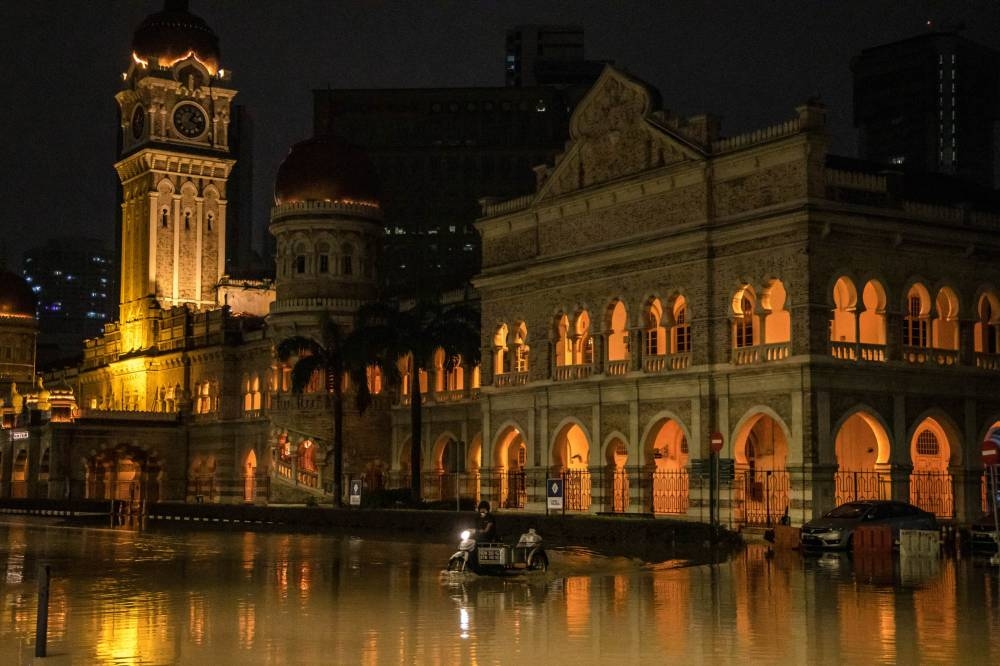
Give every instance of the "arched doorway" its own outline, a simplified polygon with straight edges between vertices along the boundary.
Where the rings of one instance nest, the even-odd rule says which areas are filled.
[[[745,420],[734,439],[735,447],[734,509],[736,522],[746,525],[773,525],[787,512],[789,504],[790,479],[786,467],[788,444],[784,429],[776,419],[766,413],[757,413]]]
[[[162,466],[157,457],[137,447],[128,445],[121,445],[112,449],[106,449],[85,459],[85,476],[87,480],[87,498],[92,499],[103,499],[116,500],[132,504],[158,501],[161,495]]]
[[[591,480],[589,468],[589,438],[583,429],[576,423],[569,423],[562,427],[555,438],[552,451],[553,476],[563,475],[565,479],[564,490],[564,500],[567,510],[588,511],[591,505]]]
[[[952,518],[954,514],[954,501],[951,474],[947,471],[952,451],[950,439],[940,422],[929,417],[922,420],[915,430],[910,443],[910,451],[913,468],[910,477],[910,502],[916,506],[933,513],[939,518]]]
[[[889,499],[891,495],[891,481],[889,473],[890,440],[881,423],[868,412],[859,411],[844,420],[837,432],[835,440],[835,451],[838,467],[835,477],[835,500],[837,505],[852,501],[866,499]]]
[[[197,456],[192,461],[190,471],[188,495],[194,498],[195,502],[215,502],[218,497],[216,481],[216,464],[214,456],[203,457]],[[100,490],[95,490],[95,496],[100,496]]]
[[[521,431],[513,426],[508,426],[502,430],[497,439],[494,461],[497,475],[495,479],[495,495],[498,505],[507,508],[524,508],[527,501],[526,481],[525,477],[526,457],[526,441]]]
[[[24,498],[28,497],[27,469],[28,467],[28,454],[26,450],[22,449],[17,454],[14,460],[11,479],[11,497],[16,498]]]
[[[445,433],[438,438],[433,447],[434,457],[435,476],[438,482],[433,494],[428,491],[427,495],[437,495],[437,499],[457,498],[459,487],[459,474],[465,471],[467,467],[465,458],[466,452],[466,444],[449,433]]]
[[[658,421],[650,431],[644,451],[646,468],[650,476],[650,483],[652,490],[652,511],[656,514],[686,514],[689,504],[689,478],[687,468],[689,461],[688,442],[684,431],[679,422],[670,418],[665,418]]]
[[[243,500],[247,503],[253,503],[256,497],[256,486],[257,458],[254,450],[250,450],[245,459],[244,466],[244,487]]]
[[[1000,473],[996,474],[991,480],[991,471],[984,465],[981,484],[981,509],[983,513],[990,513],[993,509],[994,503],[990,497],[1000,497]],[[996,446],[1000,447],[1000,421],[994,421],[987,429],[984,437],[984,441],[989,440],[993,442]]]
[[[630,483],[627,470],[628,452],[627,444],[622,437],[616,435],[608,441],[605,451],[606,464],[605,501],[605,509],[615,513],[623,513],[629,510],[630,504]]]

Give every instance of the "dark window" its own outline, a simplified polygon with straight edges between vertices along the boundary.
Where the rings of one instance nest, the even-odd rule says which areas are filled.
[[[319,272],[324,274],[329,272],[329,257],[326,255],[321,255],[319,258]]]
[[[304,255],[300,255],[296,257],[296,273],[301,274],[305,273],[306,260]]]

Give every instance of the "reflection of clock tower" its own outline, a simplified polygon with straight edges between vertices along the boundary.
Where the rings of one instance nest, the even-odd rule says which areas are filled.
[[[226,182],[234,162],[230,155],[227,138],[231,102],[236,92],[228,87],[229,74],[219,67],[218,38],[202,19],[188,12],[186,0],[167,0],[164,10],[146,18],[135,31],[131,66],[124,75],[124,88],[116,95],[121,117],[122,153],[116,166],[123,188],[121,249],[120,327],[122,352],[152,347],[159,307],[186,306],[198,309],[216,307],[216,287],[225,267],[226,209]]]

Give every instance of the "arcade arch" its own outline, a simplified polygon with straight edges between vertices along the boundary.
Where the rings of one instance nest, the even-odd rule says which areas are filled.
[[[891,495],[891,479],[889,473],[889,463],[891,448],[891,441],[882,423],[868,411],[859,410],[844,419],[837,430],[835,437],[835,452],[838,468],[835,478],[835,499],[837,505],[850,501],[866,499],[889,499]]]
[[[942,422],[932,417],[926,417],[915,428],[910,440],[910,455],[913,466],[910,477],[910,502],[940,518],[950,518],[954,516],[954,500],[951,473],[947,470],[957,438],[950,437]]]
[[[558,429],[552,445],[552,465],[554,475],[564,475],[565,480],[564,493],[564,501],[568,510],[589,511],[592,502],[591,481],[589,468],[590,440],[588,435],[578,423],[568,422]]]
[[[735,472],[734,486],[736,518],[739,523],[750,525],[769,525],[777,522],[788,509],[789,501],[790,480],[786,465],[788,450],[787,427],[769,410],[762,410],[751,414],[743,420],[734,438]]]
[[[689,504],[689,479],[687,468],[689,461],[688,435],[680,422],[671,417],[662,417],[654,423],[647,436],[644,448],[644,463],[651,477],[652,497],[652,511],[657,514],[686,514]]]
[[[525,470],[527,462],[527,443],[522,430],[514,425],[506,425],[497,435],[494,446],[495,488],[494,496],[499,506],[506,508],[524,508],[527,501]]]

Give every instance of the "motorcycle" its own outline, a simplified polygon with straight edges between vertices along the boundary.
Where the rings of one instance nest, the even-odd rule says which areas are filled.
[[[499,542],[489,542],[477,543],[471,530],[461,532],[459,548],[450,558],[448,564],[448,571],[461,572],[469,571],[481,575],[506,575],[512,573],[547,570],[549,562],[542,544],[542,537],[532,528],[521,535],[515,547]]]

